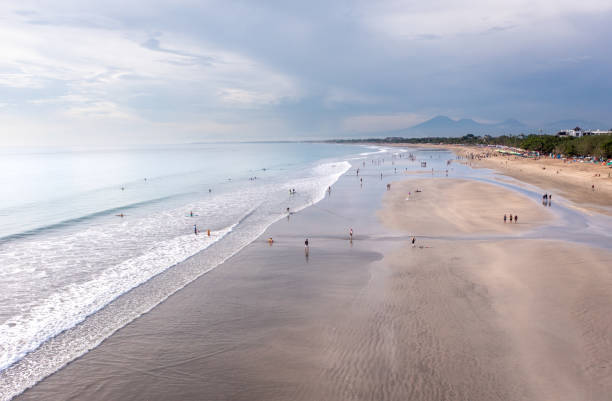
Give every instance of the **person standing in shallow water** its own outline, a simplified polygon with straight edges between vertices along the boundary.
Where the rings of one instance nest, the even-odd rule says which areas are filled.
[[[413,236],[411,241],[413,249],[415,246],[415,244],[416,238]]]

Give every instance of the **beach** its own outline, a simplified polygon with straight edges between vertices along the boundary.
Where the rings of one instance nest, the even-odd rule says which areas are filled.
[[[19,400],[112,399],[143,400],[506,400],[607,400],[612,389],[612,249],[604,231],[603,247],[561,239],[572,227],[563,222],[567,213],[581,213],[587,231],[591,217],[581,212],[561,211],[561,205],[544,206],[517,182],[509,185],[460,164],[446,176],[440,168],[422,177],[393,171],[388,154],[382,180],[379,165],[354,162],[353,168],[342,176],[323,200],[270,226],[260,237],[216,268],[175,293],[149,312],[126,325],[95,348],[15,398]],[[453,154],[431,151],[419,156],[442,164]],[[201,255],[196,254],[177,267],[199,264]],[[504,223],[503,214],[518,215],[518,222]],[[589,206],[566,196],[579,210]],[[599,222],[609,229],[609,218],[603,215]],[[398,167],[411,164],[406,160],[394,160]],[[354,229],[352,242],[347,234]]]
[[[598,163],[557,159],[545,156],[534,158],[527,158],[501,154],[495,151],[495,148],[451,145],[443,147],[451,150],[464,159],[464,162],[474,167],[483,167],[496,170],[502,174],[537,186],[545,190],[559,194],[573,201],[575,207],[580,207],[583,211],[601,213],[612,216],[612,168]]]

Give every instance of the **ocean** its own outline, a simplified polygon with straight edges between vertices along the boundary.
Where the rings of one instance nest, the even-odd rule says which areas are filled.
[[[287,215],[287,208],[295,212],[321,200],[329,187],[350,168],[350,160],[382,151],[373,147],[307,143],[217,143],[100,150],[82,149],[0,150],[0,185],[3,189],[0,209],[0,394],[16,394],[97,345],[115,331],[161,302],[174,292],[221,263],[261,235],[271,224]],[[176,265],[198,253],[198,263]]]

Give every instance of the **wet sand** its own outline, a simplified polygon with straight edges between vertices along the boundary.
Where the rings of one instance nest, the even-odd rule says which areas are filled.
[[[440,355],[431,355],[431,371],[448,370],[444,377],[453,377],[453,367],[462,371],[460,380],[448,381],[448,387],[460,392],[436,399],[567,400],[606,400],[612,389],[612,300],[612,252],[566,242],[517,238],[498,240],[493,236],[487,240],[464,241],[417,238],[417,248],[406,247],[395,251],[387,258],[397,275],[410,274],[409,286],[398,298],[410,297],[408,304],[420,305],[428,311],[416,313],[435,335],[436,353],[449,356],[446,360],[440,360]],[[477,218],[495,214],[494,227],[486,227],[486,222],[477,220],[466,222],[438,212],[443,206],[436,205],[431,214],[436,223],[432,225],[428,212],[430,199],[449,194],[439,180],[403,181],[396,192],[387,197],[380,217],[392,226],[411,227],[414,233],[432,231],[465,237],[464,233],[474,234],[520,229],[513,224],[503,224],[499,218],[499,209],[507,207],[506,200],[526,218],[526,225],[545,223],[551,216],[546,208],[538,207],[537,203],[516,194],[501,196],[499,202],[473,202]],[[448,189],[455,195],[466,200],[475,192],[484,195],[501,190],[489,184],[457,180]],[[407,203],[402,195],[416,185],[424,189],[422,202]],[[398,219],[409,207],[413,219],[408,214]],[[427,198],[428,190],[435,190],[435,194]],[[453,365],[457,360],[464,360],[463,364]],[[461,190],[467,190],[467,194],[459,195]],[[427,353],[433,347],[425,347]]]
[[[328,199],[272,226],[262,237],[222,265],[184,288],[147,314],[118,331],[103,344],[19,396],[18,400],[112,399],[133,400],[549,400],[607,400],[612,389],[612,252],[548,239],[523,239],[521,234],[555,219],[547,210],[526,197],[490,184],[444,178],[396,182],[385,192],[385,182],[370,177],[366,168],[363,189],[355,177],[343,176]],[[501,218],[505,212],[519,213],[519,225],[504,224]],[[424,191],[408,202],[406,194],[417,186]],[[308,236],[312,245],[307,259],[302,241]],[[356,232],[352,245],[347,238],[349,226]],[[417,233],[417,248],[410,247],[409,237]],[[270,235],[276,240],[271,247],[265,241]]]

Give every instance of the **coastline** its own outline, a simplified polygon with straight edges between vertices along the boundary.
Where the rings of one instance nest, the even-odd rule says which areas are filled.
[[[464,163],[475,168],[485,168],[494,170],[502,174],[563,196],[565,198],[572,201],[574,206],[589,213],[594,212],[612,216],[612,168],[603,166],[599,163],[586,163],[565,161],[544,156],[534,159],[499,154],[494,148],[458,145],[442,145],[432,144],[425,147],[436,149],[449,149],[462,158],[459,162]],[[397,145],[403,147],[414,147],[410,145]]]
[[[362,173],[363,188],[355,175],[343,174],[330,195],[321,202],[274,224],[261,236],[216,269],[187,285],[153,310],[125,326],[93,350],[14,399],[18,400],[84,398],[93,400],[124,399],[315,400],[380,399],[561,400],[583,399],[602,400],[609,394],[612,351],[608,332],[612,277],[610,251],[558,240],[526,238],[524,234],[557,221],[547,209],[517,192],[491,184],[450,177],[400,179],[401,173],[379,180],[377,167],[365,166]],[[520,213],[519,223],[504,225],[501,217],[505,212]],[[308,259],[304,251],[304,236],[311,239]],[[417,187],[423,191],[409,201],[405,197]],[[417,248],[409,246],[409,238],[417,234]],[[348,227],[356,230],[352,244],[348,239]],[[276,239],[272,247],[265,242],[268,236]],[[389,181],[392,191],[384,191]]]

